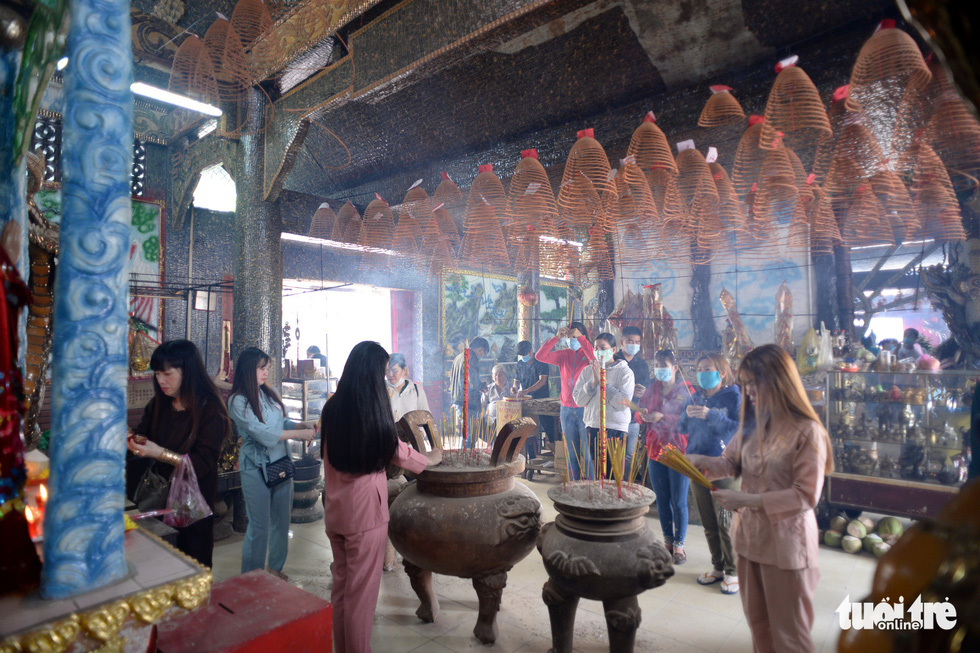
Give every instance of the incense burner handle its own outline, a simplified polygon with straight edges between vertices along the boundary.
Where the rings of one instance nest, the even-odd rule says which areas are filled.
[[[522,450],[526,440],[538,427],[532,418],[524,417],[512,421],[504,425],[496,437],[490,460],[490,466],[494,467],[500,464],[510,464]]]

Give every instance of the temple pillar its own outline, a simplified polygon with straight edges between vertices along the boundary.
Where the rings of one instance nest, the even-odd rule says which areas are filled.
[[[254,346],[268,353],[272,359],[268,385],[278,387],[282,360],[282,263],[281,244],[282,222],[278,204],[265,199],[263,190],[264,154],[266,131],[263,124],[267,99],[258,89],[250,89],[247,97],[249,118],[237,149],[235,168],[237,199],[234,220],[234,303],[232,357],[233,363],[243,349]]]
[[[131,209],[130,190],[133,134],[132,57],[129,0],[71,0],[67,52],[70,63],[64,73],[65,102],[63,116],[62,187],[63,212],[60,230],[60,262],[56,273],[53,340],[50,498],[45,510],[42,594],[51,599],[68,597],[114,583],[126,575],[123,514],[128,364],[128,298]]]

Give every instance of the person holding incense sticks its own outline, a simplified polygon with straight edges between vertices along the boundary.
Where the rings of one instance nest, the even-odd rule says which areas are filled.
[[[742,398],[727,359],[720,353],[709,353],[701,356],[696,362],[698,391],[686,403],[677,426],[678,431],[688,434],[687,453],[710,456],[720,456],[737,431]],[[692,488],[711,555],[712,568],[696,578],[699,584],[710,585],[720,581],[722,594],[735,595],[739,589],[736,561],[730,536],[731,511],[716,502],[708,488],[695,484]],[[738,489],[738,480],[723,479],[714,484],[721,489]]]
[[[568,480],[573,481],[581,479],[583,470],[588,470],[592,467],[584,416],[584,407],[577,405],[573,398],[573,389],[580,374],[595,358],[593,346],[588,340],[586,327],[580,322],[571,322],[568,327],[562,327],[555,336],[544,343],[535,354],[536,359],[544,363],[558,366],[561,379],[559,420],[563,437],[567,448]],[[558,344],[564,345],[561,349],[555,349]]]
[[[817,525],[814,509],[821,495],[825,475],[834,469],[828,435],[809,401],[794,361],[780,346],[769,344],[755,348],[745,355],[738,372],[745,395],[738,435],[720,457],[690,455],[691,462],[704,470],[708,479],[742,477],[742,490],[721,489],[714,492],[716,502],[736,512],[732,527],[739,577],[743,582],[742,603],[756,651],[798,651],[806,653],[816,650],[810,634],[814,619],[813,597],[819,576]]]
[[[331,601],[333,605],[333,632],[336,651],[370,652],[371,632],[379,593],[389,517],[385,470],[390,463],[417,474],[441,461],[442,453],[438,448],[423,455],[398,438],[384,381],[389,359],[387,351],[378,343],[364,341],[355,346],[350,353],[335,392],[325,405],[321,414],[322,458],[324,465],[324,487],[325,529],[333,552]]]
[[[601,370],[605,368],[606,384],[606,437],[620,439],[625,444],[631,413],[627,404],[633,396],[635,376],[626,361],[621,358],[615,358],[616,349],[616,341],[614,336],[608,333],[601,333],[596,337],[594,350],[596,358],[580,374],[573,389],[573,398],[576,404],[584,407],[584,420],[589,438],[589,446],[592,452],[598,452],[599,433],[602,425],[600,419],[600,390]],[[591,479],[592,471],[591,464],[588,470]]]
[[[480,359],[488,355],[490,351],[490,346],[487,340],[481,337],[476,337],[469,344],[469,352],[468,389],[466,381],[466,354],[465,350],[456,356],[453,362],[450,375],[450,391],[458,433],[462,435],[465,442],[468,435],[465,431],[467,426],[462,423],[464,403],[467,407],[469,418],[472,423],[479,419],[481,404],[481,393],[485,386],[479,375]]]
[[[648,478],[657,498],[657,508],[666,547],[676,565],[684,564],[687,558],[684,546],[688,522],[688,495],[690,481],[687,477],[657,461],[663,448],[668,445],[674,445],[682,454],[687,448],[687,434],[678,431],[678,425],[686,403],[694,394],[694,386],[685,380],[672,351],[660,350],[654,356],[654,380],[640,399],[636,419],[644,428],[648,459]]]

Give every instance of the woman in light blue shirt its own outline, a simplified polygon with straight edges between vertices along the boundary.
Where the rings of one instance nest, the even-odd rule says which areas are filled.
[[[271,488],[267,487],[264,475],[266,465],[287,455],[286,439],[313,440],[316,431],[306,423],[294,423],[284,419],[285,410],[279,395],[266,385],[271,358],[258,348],[249,347],[242,351],[235,366],[229,411],[241,437],[240,466],[241,483],[249,522],[243,544],[242,561],[242,573],[264,568],[285,579],[282,571],[288,552],[288,536],[292,498],[292,478]],[[268,552],[268,568],[266,562]]]

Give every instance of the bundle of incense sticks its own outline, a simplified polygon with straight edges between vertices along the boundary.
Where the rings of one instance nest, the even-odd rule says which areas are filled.
[[[673,445],[666,445],[662,450],[660,455],[657,461],[685,476],[691,480],[709,489],[714,489],[713,485],[698,468],[693,465],[688,458]]]

